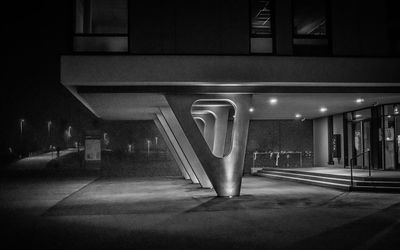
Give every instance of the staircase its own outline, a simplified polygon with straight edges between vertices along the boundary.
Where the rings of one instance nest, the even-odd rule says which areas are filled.
[[[326,173],[304,171],[291,169],[263,168],[254,175],[283,180],[294,181],[312,185],[320,186],[337,189],[348,191],[384,192],[400,193],[400,178],[373,177],[365,177],[353,176],[353,188],[351,185],[351,181],[350,176],[330,174]]]

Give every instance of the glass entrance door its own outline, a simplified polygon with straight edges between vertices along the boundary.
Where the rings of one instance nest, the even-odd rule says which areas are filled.
[[[384,116],[383,120],[384,126],[384,163],[385,169],[392,170],[400,170],[400,115],[399,104],[395,105],[384,105]]]
[[[371,132],[370,134],[371,123],[369,119],[368,120],[364,120],[358,121],[353,122],[353,134],[353,157],[355,158],[354,162],[354,166],[360,168],[368,168],[369,164],[369,154],[366,152],[370,150],[370,141]]]

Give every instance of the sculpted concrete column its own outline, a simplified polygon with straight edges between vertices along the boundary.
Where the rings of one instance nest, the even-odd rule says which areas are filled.
[[[202,118],[198,117],[194,117],[196,124],[203,135],[204,137],[205,122]]]
[[[198,112],[198,111],[192,115],[195,120],[198,120],[195,118],[202,119],[204,122],[204,126],[203,135],[211,151],[213,151],[214,146],[214,142],[215,136],[214,137],[215,131],[216,116],[215,118],[214,115],[206,111]]]
[[[227,134],[228,123],[229,107],[223,106],[215,107],[210,107],[210,109],[215,115],[215,123],[213,149],[213,154],[218,157],[222,157],[224,156],[225,146],[225,142]]]
[[[199,160],[218,195],[219,196],[236,196],[240,195],[241,184],[248,131],[249,121],[249,111],[251,100],[251,95],[239,94],[220,94],[216,95],[166,95],[167,100],[174,113]],[[232,130],[232,145],[230,153],[223,157],[217,157],[213,155],[197,126],[192,116],[191,111],[192,104],[196,101],[201,99],[226,101],[232,104],[235,109],[235,117]]]

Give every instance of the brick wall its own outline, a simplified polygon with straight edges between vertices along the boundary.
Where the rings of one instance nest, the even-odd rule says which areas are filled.
[[[284,151],[295,151],[302,152],[302,167],[312,167],[313,164],[312,155],[307,152],[312,152],[313,148],[313,122],[309,120],[306,120],[302,122],[298,120],[250,120],[248,139],[245,162],[245,173],[249,173],[250,169],[253,164],[253,153],[256,151],[260,152],[271,151],[279,152]],[[279,163],[279,167],[300,167],[299,160],[299,155],[295,154],[284,154],[280,154]],[[269,155],[259,155],[254,163],[258,166],[275,166],[276,155],[271,156]]]

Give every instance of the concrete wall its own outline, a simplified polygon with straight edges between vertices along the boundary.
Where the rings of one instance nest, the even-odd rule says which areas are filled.
[[[251,120],[250,122],[248,139],[246,152],[245,165],[245,173],[249,173],[253,162],[253,152],[258,151],[260,152],[265,151],[313,151],[313,123],[310,119],[303,122],[296,120]],[[303,153],[303,167],[312,167],[313,163],[312,158],[306,157]],[[264,164],[269,164],[268,162],[263,160],[266,156],[261,156],[259,160]]]
[[[147,84],[154,82],[158,84],[173,84],[177,82],[183,82],[188,85],[192,83],[217,82],[221,84],[234,82],[238,83],[259,82],[288,82],[299,83],[304,86],[311,82],[317,86],[332,85],[339,83],[346,83],[338,85],[347,86],[351,84],[365,87],[367,83],[400,83],[400,72],[397,67],[400,63],[400,58],[354,58],[300,57],[254,56],[128,56],[108,55],[110,56],[61,56],[61,82],[65,85],[110,85],[115,84],[122,85]]]
[[[314,166],[319,167],[323,167],[328,166],[328,118],[326,117],[325,117],[313,120],[313,140],[314,162]]]

